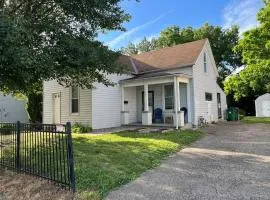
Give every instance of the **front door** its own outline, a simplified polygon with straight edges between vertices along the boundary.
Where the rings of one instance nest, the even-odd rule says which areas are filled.
[[[148,101],[149,111],[152,112],[152,121],[154,121],[154,91],[149,91],[148,94]],[[144,90],[142,93],[142,111],[144,111]]]
[[[220,93],[217,93],[217,99],[218,113],[218,117],[219,119],[222,118],[222,114],[221,101],[221,97]]]
[[[59,124],[61,123],[60,112],[61,109],[60,96],[61,98],[60,93],[55,93],[57,94],[53,94],[53,123],[55,124]]]

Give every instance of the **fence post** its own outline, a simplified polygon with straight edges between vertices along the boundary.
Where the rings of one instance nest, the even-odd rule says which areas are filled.
[[[74,164],[73,151],[73,147],[71,131],[71,124],[72,123],[68,122],[67,121],[66,126],[67,139],[68,145],[68,160],[69,164],[70,178],[69,176],[70,180],[70,187],[73,192],[75,192],[75,177]]]
[[[20,169],[20,134],[21,126],[20,128],[21,124],[20,121],[17,121],[16,126],[16,133],[17,139],[16,144],[17,142],[16,147],[17,147],[16,150],[16,168],[19,169]]]

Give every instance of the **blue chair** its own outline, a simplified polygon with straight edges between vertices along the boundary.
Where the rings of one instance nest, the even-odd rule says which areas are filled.
[[[154,122],[157,123],[163,123],[163,113],[162,109],[158,108],[157,107],[154,111]]]

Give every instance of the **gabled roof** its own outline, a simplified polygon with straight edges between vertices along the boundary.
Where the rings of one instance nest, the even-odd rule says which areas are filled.
[[[200,54],[204,46],[207,39],[202,39],[204,40],[200,40],[182,44],[177,45],[148,52],[137,55],[131,56],[124,56],[124,55],[119,58],[119,61],[124,64],[128,65],[132,73],[136,74],[140,74],[152,72],[162,70],[172,69],[181,67],[185,67],[194,65]]]

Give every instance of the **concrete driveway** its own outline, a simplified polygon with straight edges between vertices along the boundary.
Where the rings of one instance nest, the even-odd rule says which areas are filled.
[[[237,123],[225,123],[216,125],[203,129],[207,134],[203,139],[184,149],[163,162],[160,166],[143,174],[140,178],[122,187],[119,190],[111,192],[106,199],[113,200],[141,200],[188,199],[210,200],[211,199],[218,200],[237,199],[262,200],[266,199],[270,200],[270,125],[262,124],[249,125]]]

